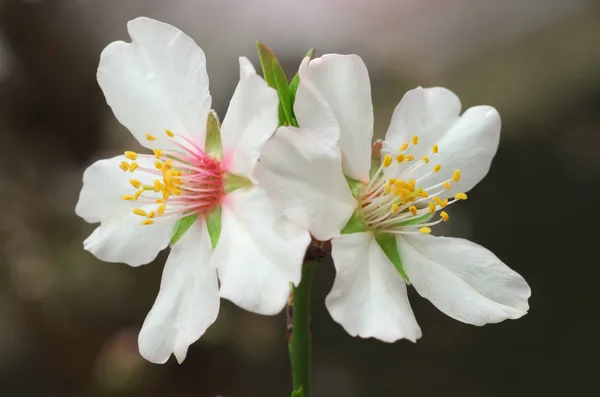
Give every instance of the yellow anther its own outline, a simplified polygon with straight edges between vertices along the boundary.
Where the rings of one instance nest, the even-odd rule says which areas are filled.
[[[439,197],[433,197],[433,199],[441,208],[445,208],[446,207],[448,203],[448,199],[441,200]]]
[[[130,151],[125,151],[124,153],[125,157],[133,161],[137,159],[138,155],[137,153]]]
[[[155,214],[157,214],[153,211],[151,211],[147,213],[146,217],[150,219],[155,217]]]
[[[399,206],[398,205],[394,203],[393,205],[392,203],[392,212],[394,213],[398,211],[399,210]]]
[[[127,200],[129,201],[134,200],[134,197],[130,195],[125,195],[121,197],[121,200]]]
[[[459,169],[455,170],[452,176],[452,179],[455,183],[460,181],[461,173]]]
[[[449,190],[451,190],[451,184],[449,182],[445,182],[443,185],[444,189]]]
[[[125,161],[122,161],[119,166],[123,171],[128,171],[129,167],[129,163]]]
[[[388,181],[388,182],[390,185],[394,184],[397,180],[396,178],[390,178]]]
[[[412,215],[416,215],[417,214],[417,210],[416,206],[411,206],[410,205],[409,210],[412,214]]]
[[[423,156],[422,159],[424,163],[428,164],[429,162],[430,161],[428,156]]]
[[[443,222],[447,222],[449,220],[449,216],[447,212],[443,211],[441,211],[440,214],[440,216],[443,220]]]
[[[132,162],[129,167],[129,171],[132,172],[133,172],[138,168],[138,164],[136,162]]]
[[[166,130],[165,132],[167,136],[171,138],[175,136],[175,134],[169,130]]]
[[[162,204],[166,201],[163,199],[159,198],[155,200],[156,204]]]
[[[467,195],[464,193],[458,193],[454,196],[456,200],[467,200]]]
[[[403,143],[399,150],[401,151],[405,151],[408,148],[409,144],[410,143],[407,142]]]
[[[418,193],[418,196],[425,198],[428,198],[429,196],[427,191],[422,191]]]
[[[384,157],[383,164],[384,167],[388,167],[391,163],[392,161],[392,157],[388,154],[387,153]]]
[[[162,185],[160,181],[158,180],[154,180],[154,190],[155,192],[159,192],[162,188]]]
[[[429,209],[431,214],[435,213],[436,207],[435,203],[431,202],[429,202]]]
[[[414,159],[415,159],[413,155],[406,155],[406,161],[414,161]]]
[[[146,133],[146,139],[149,141],[155,141],[156,139],[156,137],[151,135],[152,134]]]
[[[145,211],[140,208],[134,208],[132,212],[137,215],[146,217],[145,216],[147,215],[146,211]]]
[[[140,224],[145,225],[152,225],[154,222],[154,220],[150,219],[146,219],[140,222],[142,223]]]
[[[153,150],[154,154],[154,155],[156,159],[160,159],[162,157],[163,153],[163,151],[159,149],[155,149]]]
[[[417,145],[419,140],[419,137],[417,136],[413,136],[412,139],[412,141],[411,141],[413,145]]]
[[[129,181],[132,186],[137,189],[141,186],[141,182],[138,180],[134,179],[130,179]]]
[[[400,154],[396,156],[396,160],[398,163],[402,163],[405,159],[405,158],[404,154]]]
[[[143,190],[139,190],[134,194],[134,198],[136,201],[143,192]]]
[[[427,234],[431,233],[431,229],[428,227],[421,227],[419,230],[419,232],[426,234]]]
[[[437,173],[442,169],[442,168],[441,164],[439,164],[437,165],[433,168],[433,170],[436,174]]]
[[[163,169],[164,165],[163,163],[159,161],[155,161],[154,164],[155,168],[161,170],[159,169]]]
[[[164,204],[162,204],[158,206],[157,211],[158,215],[161,216],[163,215],[166,208],[166,205]]]
[[[432,147],[432,152],[436,154],[439,152],[439,148],[437,144],[434,144]]]
[[[407,186],[409,190],[413,191],[415,190],[416,180],[414,179],[410,179],[407,184]]]

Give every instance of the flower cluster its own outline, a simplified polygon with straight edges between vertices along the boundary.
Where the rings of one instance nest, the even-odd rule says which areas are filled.
[[[357,55],[328,54],[314,59],[306,57],[300,66],[293,107],[283,112],[293,123],[281,123],[282,105],[277,90],[257,73],[248,59],[240,57],[240,79],[222,123],[212,109],[204,53],[189,36],[167,24],[141,17],[127,24],[132,42],[115,42],[104,48],[98,69],[98,81],[116,118],[134,135],[147,152],[125,151],[123,155],[96,162],[85,171],[76,213],[87,221],[100,224],[84,243],[84,248],[103,261],[141,265],[151,262],[160,251],[170,246],[158,296],[138,335],[141,355],[153,362],[164,363],[173,353],[179,362],[184,361],[188,349],[216,319],[221,296],[256,314],[276,314],[285,306],[292,284],[299,285],[305,252],[312,239],[331,242],[337,277],[325,302],[333,318],[352,335],[392,342],[402,338],[415,341],[422,335],[408,301],[407,286],[412,284],[418,293],[448,315],[465,323],[480,325],[518,318],[527,313],[530,290],[525,280],[485,248],[463,239],[431,236],[432,226],[449,220],[448,207],[460,201],[488,172],[500,138],[500,118],[494,107],[476,106],[461,113],[460,100],[445,88],[417,88],[406,93],[395,110],[384,140],[372,144],[374,119],[368,71]]]

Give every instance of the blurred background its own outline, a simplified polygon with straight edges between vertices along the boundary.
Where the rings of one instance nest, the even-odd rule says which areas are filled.
[[[556,396],[593,394],[597,382],[599,278],[596,219],[600,171],[600,4],[586,0],[261,0],[181,1],[139,0],[0,0],[0,349],[0,396],[82,396],[156,397],[161,396],[289,396],[291,382],[283,316],[264,317],[247,313],[224,301],[218,320],[201,340],[191,347],[185,364],[151,365],[137,353],[137,334],[157,292],[165,256],[142,268],[100,262],[82,249],[82,241],[95,228],[74,215],[83,170],[93,162],[136,146],[132,137],[114,119],[94,78],[101,49],[114,40],[128,40],[126,21],[142,15],[169,22],[191,35],[206,52],[214,107],[223,115],[238,78],[237,56],[247,55],[258,65],[253,43],[258,38],[273,48],[291,77],[307,49],[315,45],[318,52],[360,53],[370,70],[378,136],[385,132],[392,110],[408,88],[442,85],[459,94],[465,108],[482,103],[497,107],[503,119],[502,142],[489,176],[471,192],[469,202],[452,208],[453,221],[435,232],[468,238],[489,248],[528,280],[533,290],[530,313],[522,319],[478,328],[451,320],[411,290],[411,302],[425,336],[416,344],[404,341],[393,344],[351,338],[328,315],[323,302],[335,276],[331,262],[318,268],[313,296],[314,362],[313,396],[373,397],[420,396]]]

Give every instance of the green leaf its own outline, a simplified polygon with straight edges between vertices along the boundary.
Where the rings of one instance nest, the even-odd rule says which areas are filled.
[[[253,186],[252,182],[245,178],[231,173],[226,173],[225,178],[225,188],[224,186],[225,193],[229,193],[240,188],[244,188]]]
[[[206,219],[208,231],[210,237],[213,250],[215,249],[219,239],[221,230],[221,222],[222,210],[220,206],[218,206],[206,216]]]
[[[272,63],[274,80],[275,80],[276,88],[279,96],[280,104],[281,109],[283,109],[284,117],[288,125],[297,126],[294,116],[292,106],[290,95],[290,90],[288,81],[284,71],[278,61],[275,58]]]
[[[424,223],[429,220],[432,216],[433,215],[428,213],[424,215],[417,218],[415,218],[405,222],[401,222],[395,225],[398,226],[407,226],[419,224]]]
[[[365,185],[361,182],[355,179],[345,176],[347,182],[353,196],[357,197],[360,191],[364,186]]]
[[[275,80],[274,71],[274,63],[280,65],[271,49],[260,42],[256,41],[257,50],[263,73],[263,76],[267,84],[271,87],[277,90],[277,85]],[[284,111],[280,100],[279,107],[279,117],[280,125],[285,125],[286,119]]]
[[[298,389],[293,391],[291,395],[291,397],[304,397],[303,387],[302,386]]]
[[[398,249],[395,235],[388,233],[383,233],[375,233],[375,239],[386,255],[394,265],[401,276],[405,280],[410,283],[408,276],[403,268],[402,262],[399,253]]]
[[[357,210],[354,213],[343,229],[342,228],[341,234],[350,234],[367,231],[368,228],[361,212]]]
[[[185,233],[193,224],[198,218],[198,213],[190,215],[177,221],[173,229],[173,232],[171,240],[171,245],[174,245]]]
[[[293,106],[300,79],[299,74],[299,72],[297,72],[291,81],[290,86],[290,98],[292,105]],[[307,52],[306,57],[309,57],[311,60],[314,55],[315,49],[314,47]]]
[[[205,150],[208,155],[218,160],[222,160],[222,146],[220,128],[220,124],[217,115],[214,110],[211,110],[208,115],[206,129],[206,141]]]

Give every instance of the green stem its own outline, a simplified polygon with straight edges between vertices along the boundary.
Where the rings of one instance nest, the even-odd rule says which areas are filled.
[[[312,277],[318,262],[313,261],[304,263],[302,273],[302,280],[298,287],[293,287],[293,297],[292,328],[291,337],[289,341],[289,352],[292,370],[294,391],[302,388],[304,397],[309,397],[310,393],[310,380],[311,346],[310,313],[310,296]]]

